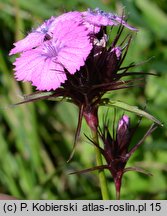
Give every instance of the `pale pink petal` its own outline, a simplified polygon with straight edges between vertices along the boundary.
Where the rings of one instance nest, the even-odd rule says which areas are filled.
[[[130,25],[120,17],[116,16],[115,19],[118,23],[133,31],[137,31],[139,30]]]
[[[116,25],[118,24],[116,20],[115,20],[110,16],[108,16],[108,13],[99,13],[102,11],[98,10],[90,10],[83,12],[83,17],[85,21],[96,26],[100,26],[99,27],[101,26]]]
[[[98,8],[94,10],[90,10],[82,12],[85,27],[86,25],[90,32],[94,33],[98,33],[100,29],[101,26],[115,26],[120,24],[123,25],[131,30],[136,31],[137,29],[131,26],[122,19],[125,17],[120,17],[111,13],[103,12],[105,11],[99,10]]]
[[[54,26],[53,24],[55,19],[56,18],[52,17],[51,18],[47,20],[40,26],[36,29],[35,29],[30,33],[23,39],[15,43],[14,44],[15,47],[10,51],[9,55],[12,55],[21,52],[29,50],[36,47],[40,45],[44,42],[46,36],[49,37],[53,36],[52,35],[52,33],[51,33],[54,28]]]
[[[21,52],[26,51],[38,46],[43,43],[45,35],[46,34],[42,34],[38,32],[31,32],[33,33],[29,33],[28,36],[21,40],[15,43],[14,44],[15,48],[14,48],[10,51],[9,55],[11,55]]]
[[[53,33],[53,39],[59,47],[59,51],[57,59],[71,74],[75,73],[76,71],[80,69],[80,67],[84,65],[86,59],[90,52],[92,48],[92,44],[90,43],[90,39],[88,35],[89,33],[85,27],[86,26],[82,25],[78,22],[70,20],[66,20],[65,22],[60,21],[56,26],[55,30]]]
[[[54,20],[54,24],[58,23],[59,21],[63,22],[69,20],[75,20],[79,22],[79,20],[82,20],[82,13],[78,11],[71,11],[73,12],[68,12],[61,15],[55,18],[57,19]]]
[[[17,58],[14,64],[15,66],[15,76],[18,81],[31,81],[32,85],[36,86],[38,90],[46,90],[48,91],[52,89],[54,90],[60,86],[66,79],[66,75],[65,75],[63,66],[55,63],[55,57],[48,57],[45,55],[40,54],[42,53],[41,49],[37,48],[30,51],[27,51],[22,54],[19,58]]]
[[[63,66],[59,64],[56,64],[51,58],[47,58],[44,62],[43,60],[43,64],[40,65],[40,67],[37,72],[33,74],[32,79],[32,84],[37,87],[38,90],[46,90],[48,91],[58,89],[56,88],[60,87],[61,83],[65,83],[64,82],[66,79],[66,77]]]
[[[16,79],[20,81],[32,81],[32,76],[35,71],[35,74],[38,67],[44,60],[41,56],[41,55],[38,50],[34,49],[34,50],[23,52],[20,57],[16,59],[17,60],[13,63],[15,66],[14,70],[16,71],[15,74]]]
[[[83,23],[88,30],[89,30],[90,34],[96,34],[100,31],[100,27],[102,26],[97,26],[87,21],[84,21]]]
[[[54,23],[56,19],[56,17],[52,16],[51,17],[51,18],[47,20],[45,20],[43,24],[36,29],[32,31],[43,33],[46,34],[49,34],[54,28],[55,24]]]

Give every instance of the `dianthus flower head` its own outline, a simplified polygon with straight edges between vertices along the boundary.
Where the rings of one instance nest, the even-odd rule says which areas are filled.
[[[104,12],[98,9],[81,12],[70,12],[63,14],[58,17],[52,17],[42,25],[31,33],[24,39],[14,44],[16,47],[11,50],[10,54],[21,53],[14,63],[15,76],[18,81],[29,81],[40,91],[26,97],[24,103],[40,99],[55,98],[63,97],[78,106],[79,110],[78,126],[75,138],[75,144],[80,131],[83,116],[92,130],[97,130],[98,124],[98,119],[97,114],[99,106],[104,104],[105,98],[102,99],[103,95],[107,92],[124,88],[134,87],[136,79],[123,80],[123,77],[131,75],[139,75],[140,73],[129,72],[129,68],[134,68],[135,64],[131,64],[126,66],[122,66],[128,51],[131,40],[131,34],[122,39],[122,31],[126,28],[133,32],[137,30],[126,23],[123,17]],[[107,32],[107,26],[111,27],[110,34],[112,34],[113,27],[117,26],[117,34],[111,36],[115,39],[109,40],[110,36]],[[35,40],[31,43],[32,36],[35,35]],[[45,93],[41,91],[49,91]]]
[[[97,166],[95,167],[79,171],[73,173],[71,174],[81,173],[85,173],[91,171],[97,170],[108,169],[110,172],[114,180],[116,191],[116,195],[117,199],[120,199],[120,192],[122,181],[123,174],[128,171],[136,171],[141,172],[145,174],[151,175],[151,174],[144,170],[138,167],[130,167],[126,168],[126,165],[128,161],[131,156],[139,147],[144,141],[148,135],[149,136],[157,127],[156,124],[152,124],[145,134],[138,143],[137,143],[131,147],[131,142],[134,135],[139,125],[139,122],[135,127],[131,127],[130,123],[130,119],[127,115],[123,115],[119,120],[117,126],[116,131],[113,130],[111,134],[110,130],[111,131],[108,123],[104,122],[104,124],[101,129],[99,126],[98,133],[102,141],[102,147],[100,147],[98,143],[96,143],[92,140],[89,137],[88,139],[98,148],[105,159],[106,163],[106,165]]]
[[[44,22],[41,26],[31,32],[23,39],[13,44],[15,47],[10,51],[10,55],[20,53],[20,57],[18,57],[14,63],[15,76],[18,81],[27,81],[32,83],[32,85],[36,86],[37,90],[46,91],[54,90],[67,80],[67,76],[65,72],[66,70],[69,74],[73,74],[81,69],[79,68],[84,65],[87,58],[91,51],[93,44],[92,38],[95,39],[94,35],[97,34],[102,26],[112,26],[121,24],[133,30],[135,30],[119,17],[96,9],[97,10],[90,10],[83,12],[74,11],[63,14],[57,17],[52,17]]]
[[[113,177],[115,185],[117,196],[118,200],[119,199],[122,180],[123,174],[128,171],[135,171],[142,172],[146,174],[150,174],[144,170],[140,168],[134,167],[125,168],[126,165],[128,161],[131,156],[139,147],[144,141],[146,137],[152,133],[157,127],[157,125],[153,123],[140,141],[131,147],[130,146],[133,137],[139,125],[138,123],[135,127],[130,127],[130,120],[128,116],[127,115],[123,115],[119,121],[118,123],[116,132],[116,136],[114,138],[114,131],[111,135],[110,129],[108,125],[104,125],[103,129],[99,131],[99,133],[104,145],[104,148],[102,148],[98,147],[103,155],[107,163],[106,167],[110,172]]]

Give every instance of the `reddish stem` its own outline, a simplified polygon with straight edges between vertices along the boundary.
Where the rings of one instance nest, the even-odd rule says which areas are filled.
[[[114,180],[116,191],[116,199],[119,200],[120,200],[120,194],[122,183],[122,171],[121,173],[117,173],[116,178],[115,176]]]

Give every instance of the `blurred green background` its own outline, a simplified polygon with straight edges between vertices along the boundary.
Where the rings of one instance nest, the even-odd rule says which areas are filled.
[[[122,186],[122,199],[167,199],[167,132],[166,128],[167,118],[167,5],[165,0],[71,0],[0,0],[0,22],[1,26],[0,31],[0,193],[12,195],[20,199],[101,199],[100,190],[97,176],[97,172],[79,175],[68,175],[70,172],[91,167],[95,164],[95,155],[93,146],[88,141],[84,135],[85,132],[89,137],[90,133],[84,121],[79,142],[74,157],[70,163],[66,162],[71,152],[77,121],[78,111],[76,107],[70,104],[64,102],[58,103],[51,101],[40,101],[10,108],[10,104],[21,101],[22,94],[29,94],[35,90],[27,83],[25,84],[16,82],[13,75],[12,66],[15,57],[8,57],[9,50],[13,47],[13,42],[23,38],[34,27],[36,27],[42,23],[44,19],[48,19],[52,15],[56,16],[66,11],[75,10],[84,10],[97,7],[103,10],[115,12],[121,15],[124,9],[128,17],[128,22],[140,30],[134,37],[125,63],[148,61],[134,71],[155,72],[161,76],[147,76],[145,79],[145,86],[142,88],[137,87],[129,90],[128,89],[111,92],[110,96],[115,99],[123,101],[132,105],[136,105],[142,108],[146,106],[146,110],[159,119],[164,123],[164,127],[156,130],[133,156],[128,163],[129,166],[139,166],[147,170],[154,175],[151,177],[131,171],[124,175]],[[135,139],[140,139],[151,123],[150,121],[144,119],[136,135]],[[106,171],[107,178],[109,185],[110,194],[115,198],[115,192],[113,182],[109,172]],[[131,115],[133,122],[137,121],[137,116]],[[111,120],[113,118],[113,111],[110,115]],[[100,110],[102,114],[106,110]]]

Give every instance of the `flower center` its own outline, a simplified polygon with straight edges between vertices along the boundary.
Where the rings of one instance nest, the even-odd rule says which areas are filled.
[[[49,58],[57,57],[59,50],[59,48],[57,46],[53,45],[54,44],[50,41],[49,41],[45,43],[42,49],[42,55],[43,55]]]

